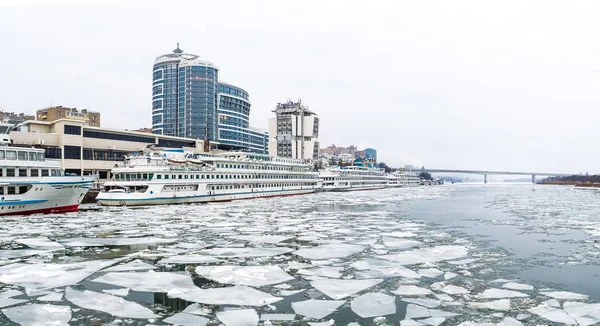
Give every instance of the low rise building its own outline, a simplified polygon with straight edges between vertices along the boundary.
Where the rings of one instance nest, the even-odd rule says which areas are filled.
[[[55,121],[61,119],[69,119],[81,121],[86,125],[97,127],[100,127],[100,113],[96,112],[89,111],[86,109],[79,110],[76,108],[71,108],[60,106],[56,106],[43,109],[37,111],[35,120],[42,121],[50,122]]]
[[[15,129],[10,134],[13,145],[18,146],[42,148],[46,149],[46,158],[61,159],[62,167],[66,173],[73,173],[78,175],[87,174],[98,174],[100,179],[110,178],[110,170],[117,164],[123,162],[125,155],[136,152],[153,145],[158,147],[179,148],[199,153],[209,151],[202,140],[176,137],[164,135],[150,134],[142,132],[118,130],[89,126],[83,120],[62,119],[51,121],[37,121],[29,120],[17,125]]]
[[[27,120],[32,120],[36,118],[32,115],[28,115],[24,113],[5,112],[1,111],[3,112],[0,112],[0,123],[2,123],[17,124]]]

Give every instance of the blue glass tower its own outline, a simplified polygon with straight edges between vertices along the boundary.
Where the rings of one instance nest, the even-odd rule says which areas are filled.
[[[176,49],[171,53],[160,56],[156,58],[153,69],[152,124],[152,133],[191,138],[217,140],[217,99],[218,69],[211,62],[200,60],[198,55],[183,53],[178,44]]]
[[[221,147],[236,150],[246,150],[257,153],[268,154],[268,133],[249,126],[249,117],[251,104],[249,100],[248,92],[241,88],[227,83],[220,82],[218,86],[218,137]]]

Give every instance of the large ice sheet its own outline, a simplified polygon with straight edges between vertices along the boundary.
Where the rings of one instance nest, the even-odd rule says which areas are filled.
[[[127,288],[137,291],[150,292],[158,292],[165,293],[173,290],[184,291],[188,291],[197,288],[189,275],[179,274],[167,272],[159,272],[150,271],[146,272],[111,272],[92,280],[95,282],[104,283]]]
[[[600,303],[590,304],[591,303],[569,302],[565,302],[562,309],[577,321],[578,325],[583,326],[592,325],[600,323]]]
[[[200,316],[183,312],[181,312],[164,319],[163,322],[175,325],[186,326],[203,326],[207,324],[210,320],[207,318]]]
[[[33,304],[27,305],[2,309],[2,313],[9,319],[17,324],[30,326],[58,326],[69,325],[69,321],[71,320],[71,311],[70,307],[47,304]]]
[[[432,295],[433,293],[431,290],[414,285],[401,285],[395,290],[391,292],[395,294],[402,296],[421,296]]]
[[[297,273],[301,275],[314,276],[320,277],[335,278],[340,278],[342,275],[341,270],[343,270],[343,267],[336,267],[322,266],[324,267],[320,267],[308,269],[303,269],[298,271]]]
[[[195,268],[196,274],[220,283],[238,285],[245,285],[257,287],[281,283],[295,279],[277,266],[235,266],[227,265],[225,266],[199,266]]]
[[[11,306],[19,304],[25,302],[29,301],[25,299],[1,298],[0,296],[0,308],[8,307]]]
[[[380,293],[368,293],[357,297],[352,300],[351,305],[351,309],[358,315],[363,318],[379,316],[383,316],[396,313],[395,297],[394,297]]]
[[[119,246],[142,245],[147,245],[166,244],[173,243],[177,242],[177,239],[171,239],[151,237],[139,237],[135,238],[119,237],[108,237],[104,238],[75,238],[59,240],[58,242],[63,245],[67,247],[87,247],[110,246]]]
[[[379,259],[367,258],[354,262],[349,266],[358,270],[364,270],[379,269],[396,267],[400,266],[400,264],[393,262],[385,260]]]
[[[215,288],[204,289],[196,288],[189,291],[182,291],[176,290],[170,291],[167,295],[172,298],[179,298],[187,301],[213,305],[227,305],[250,306],[261,306],[270,304],[282,300],[282,298],[273,296],[267,293],[245,286],[235,286],[231,287]]]
[[[102,270],[104,272],[111,272],[132,271],[144,271],[156,269],[156,267],[152,265],[146,263],[140,260],[135,260],[125,264],[121,264],[107,268]]]
[[[15,239],[15,242],[25,245],[30,248],[34,249],[55,250],[65,250],[64,246],[57,242],[49,240],[47,237],[41,237],[39,238],[29,238]]]
[[[469,290],[463,287],[458,286],[451,284],[447,284],[449,285],[444,285],[440,290],[445,293],[448,294],[453,295],[468,294],[469,292]]]
[[[294,249],[283,247],[259,248],[246,247],[242,248],[217,248],[205,249],[200,251],[201,254],[206,255],[225,258],[227,257],[238,258],[261,257],[265,257],[281,255],[294,251]]]
[[[467,248],[465,246],[447,245],[417,249],[394,254],[382,255],[381,258],[397,262],[403,265],[410,265],[435,262],[449,260],[467,256],[468,252]]]
[[[360,252],[364,250],[366,246],[352,244],[342,243],[334,243],[330,244],[325,244],[310,248],[306,248],[295,251],[294,254],[295,254],[308,259],[322,259],[341,258],[349,256]]]
[[[50,252],[51,251],[46,250],[30,249],[19,249],[17,250],[0,250],[0,260],[5,260],[9,259],[22,258],[43,254]]]
[[[259,322],[259,317],[254,309],[242,309],[240,310],[229,310],[217,312],[216,317],[226,326],[256,326]]]
[[[306,301],[294,302],[291,304],[292,308],[296,314],[298,314],[312,318],[319,319],[323,318],[329,315],[337,310],[345,301],[341,300],[319,300],[311,299]]]
[[[159,317],[149,309],[137,303],[129,301],[119,297],[87,290],[81,291],[67,287],[65,293],[65,298],[74,304],[83,308],[105,312],[115,316],[127,318],[135,318],[146,319]]]
[[[342,299],[364,290],[380,283],[384,280],[382,279],[375,279],[353,280],[324,279],[323,279],[319,280],[315,280],[310,283],[317,290],[333,299]]]
[[[590,297],[588,295],[577,293],[565,291],[549,291],[545,292],[539,292],[542,294],[556,299],[571,300],[586,300]]]
[[[475,296],[478,298],[481,299],[494,299],[511,298],[524,297],[528,297],[529,295],[524,293],[510,290],[491,288],[492,289],[487,289],[483,292]]]
[[[102,261],[90,261],[77,263],[61,264],[46,263],[36,264],[27,264],[17,263],[0,267],[0,282],[25,287],[31,289],[47,289],[65,286],[75,284],[88,277],[97,271],[118,262],[120,260],[104,260]]]
[[[407,249],[417,247],[423,244],[419,241],[393,238],[383,238],[383,242],[387,248],[394,249]]]
[[[521,283],[513,282],[509,282],[502,285],[503,288],[513,290],[527,290],[529,291],[534,290],[534,287],[531,285]]]
[[[564,310],[557,308],[550,307],[543,304],[537,306],[530,309],[529,310],[530,313],[535,314],[541,317],[554,322],[558,323],[562,323],[568,325],[573,325],[577,324],[574,318],[568,315]]]
[[[177,255],[168,257],[157,262],[157,264],[210,264],[222,262],[222,260],[218,258],[213,257],[204,255],[192,254],[187,255]]]
[[[473,308],[480,309],[486,309],[493,310],[506,311],[510,310],[510,299],[500,299],[498,300],[482,302],[469,302],[469,306]]]

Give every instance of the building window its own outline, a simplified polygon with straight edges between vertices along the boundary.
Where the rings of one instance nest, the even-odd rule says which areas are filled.
[[[124,141],[155,144],[155,139],[152,137],[148,137],[133,135],[125,134],[121,134],[102,132],[98,131],[84,130],[83,133],[83,137],[90,138],[104,139]]]
[[[64,158],[67,159],[81,159],[81,147],[77,146],[66,146],[65,144],[64,149]]]
[[[64,125],[64,134],[79,135],[81,135],[81,128],[80,126],[68,125]]]

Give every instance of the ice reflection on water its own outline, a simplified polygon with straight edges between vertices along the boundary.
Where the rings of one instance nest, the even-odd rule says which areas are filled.
[[[0,233],[0,325],[15,321],[27,324],[33,316],[58,322],[70,318],[72,324],[117,324],[124,322],[139,325],[186,321],[193,324],[228,322],[231,318],[255,323],[261,315],[286,319],[295,314],[295,321],[282,321],[283,325],[333,321],[339,324],[452,325],[482,322],[518,325],[555,322],[588,325],[600,322],[600,283],[599,277],[600,227],[596,192],[561,187],[472,185],[447,185],[443,186],[356,192],[346,194],[332,193],[216,204],[168,206],[147,208],[99,208],[93,205],[77,214],[2,218]],[[159,317],[149,319],[133,319],[116,311],[110,303],[119,301],[130,306],[131,314],[149,315],[148,308]],[[162,275],[181,275],[184,283],[172,283]],[[227,266],[276,266],[272,268],[240,268]],[[390,299],[395,301],[396,312],[390,311]],[[193,266],[226,266],[222,268],[197,268]],[[148,277],[138,278],[143,275],[122,273],[150,273]],[[66,299],[61,296],[66,288],[70,289]],[[116,301],[107,295],[124,296]]]

